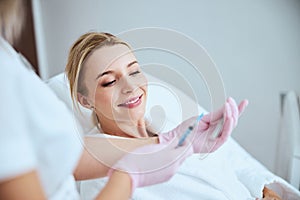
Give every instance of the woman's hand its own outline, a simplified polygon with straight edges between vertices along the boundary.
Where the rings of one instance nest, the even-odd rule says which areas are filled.
[[[214,151],[218,149],[228,138],[231,134],[234,128],[237,126],[239,117],[243,112],[248,104],[248,100],[243,100],[238,106],[233,98],[228,98],[223,107],[217,111],[208,114],[204,116],[193,130],[191,135],[187,137],[192,143],[194,153],[209,153]],[[182,123],[170,132],[164,133],[159,135],[159,139],[160,143],[163,143],[173,141],[174,143],[178,143],[180,136],[187,130],[189,126],[195,123],[197,117],[192,117]],[[217,138],[213,138],[213,135],[212,135],[218,124],[223,117],[224,119],[223,126],[218,134]]]
[[[264,187],[263,192],[263,199],[261,200],[282,200],[278,195],[277,193],[270,189],[266,187]]]
[[[147,186],[164,182],[169,180],[176,172],[186,158],[192,155],[193,151],[190,145],[184,145],[178,148],[171,144],[153,144],[141,147],[131,152],[126,155],[115,164],[108,172],[108,176],[111,176],[116,170],[127,173],[131,179],[131,192],[132,194],[136,187],[140,187]]]

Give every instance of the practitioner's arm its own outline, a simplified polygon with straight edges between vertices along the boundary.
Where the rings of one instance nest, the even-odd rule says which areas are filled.
[[[119,200],[126,200],[130,198],[132,189],[131,183],[131,179],[129,175],[129,174],[123,172],[117,171],[115,171],[111,176],[109,180],[105,186],[101,191],[100,193],[96,198],[96,200],[106,200],[110,199]]]
[[[125,139],[111,138],[89,137],[85,137],[85,144],[84,151],[78,164],[74,172],[75,180],[83,180],[97,178],[106,176],[110,165],[111,166],[128,152],[139,147],[144,146],[148,144],[158,144],[158,138],[154,137],[143,139],[135,139],[127,138]]]
[[[5,181],[1,181],[0,184],[0,199],[11,200],[17,200],[21,199],[26,200],[41,200],[46,199],[43,189],[40,183],[38,175],[36,171],[31,171],[7,180]]]
[[[171,144],[153,144],[151,145],[147,145],[136,149],[132,152],[127,154],[114,164],[108,173],[109,177],[108,182],[96,199],[98,200],[111,199],[121,200],[124,199],[129,199],[134,192],[136,188],[152,185],[168,181],[176,172],[186,158],[192,155],[192,149],[190,145],[186,144],[177,148]]]

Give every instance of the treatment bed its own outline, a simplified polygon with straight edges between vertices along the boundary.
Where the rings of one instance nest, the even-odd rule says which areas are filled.
[[[283,199],[296,200],[300,200],[300,192],[294,187],[282,178],[272,173],[252,156],[232,138],[230,138],[220,149],[204,157],[196,154],[187,159],[179,169],[175,176],[171,178],[168,182],[152,186],[137,189],[131,199],[155,200],[166,199],[179,200],[186,199],[237,200],[261,198],[264,186],[267,185],[278,193]],[[157,132],[164,132],[173,128],[186,118],[199,114],[207,111],[198,105],[190,98],[175,87],[168,84],[149,75],[147,77],[149,82],[148,89],[148,99],[146,117]],[[87,133],[96,126],[90,111],[81,107],[82,115],[74,111],[67,82],[66,76],[62,73],[50,78],[47,83],[58,96],[74,114],[74,118],[78,123],[78,131],[83,134]],[[82,199],[90,200],[99,192],[106,182],[107,178],[90,180],[78,182],[78,189]],[[100,133],[98,137],[102,137]]]

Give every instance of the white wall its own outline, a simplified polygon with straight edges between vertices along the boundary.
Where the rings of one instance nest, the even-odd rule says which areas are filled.
[[[181,1],[161,0],[144,1],[138,0],[125,1],[77,0],[39,0],[41,23],[37,24],[44,32],[44,48],[40,53],[39,58],[43,59],[46,55],[47,61],[39,63],[46,63],[42,67],[46,68],[43,78],[47,79],[53,75],[63,71],[70,45],[83,33],[91,30],[106,31],[116,34],[133,28],[150,27],[160,27],[173,29],[187,35],[203,45],[217,65],[223,78],[227,94],[239,101],[245,98],[249,99],[250,104],[240,121],[239,125],[233,135],[247,150],[270,169],[274,171],[274,164],[276,157],[276,146],[278,130],[278,122],[280,113],[279,96],[281,92],[292,89],[300,93],[300,0],[234,0],[222,1],[212,0],[208,1],[200,0]]]

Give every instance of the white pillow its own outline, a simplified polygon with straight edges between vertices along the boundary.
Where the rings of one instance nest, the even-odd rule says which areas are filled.
[[[61,73],[51,78],[46,82],[49,87],[53,90],[59,99],[63,101],[66,105],[68,109],[72,112],[75,119],[77,123],[78,127],[77,127],[81,134],[82,133],[87,133],[91,131],[95,126],[97,124],[95,124],[92,111],[78,104],[79,106],[80,112],[77,111],[74,107],[71,96],[70,89],[67,77],[66,77],[65,73]]]
[[[198,115],[198,114],[203,112],[206,113],[207,111],[200,106],[194,101],[184,93],[175,87],[167,83],[148,74],[146,74],[148,81],[148,93],[146,111],[145,118],[151,123],[151,127],[154,131],[159,132],[163,130],[169,130],[175,127],[184,120],[192,116]],[[73,109],[73,105],[70,93],[68,81],[66,76],[63,72],[47,80],[48,85],[73,113],[75,118],[78,123],[78,130],[85,134],[91,131],[96,125],[93,115],[92,111],[83,107],[79,105],[82,114],[77,111]]]

